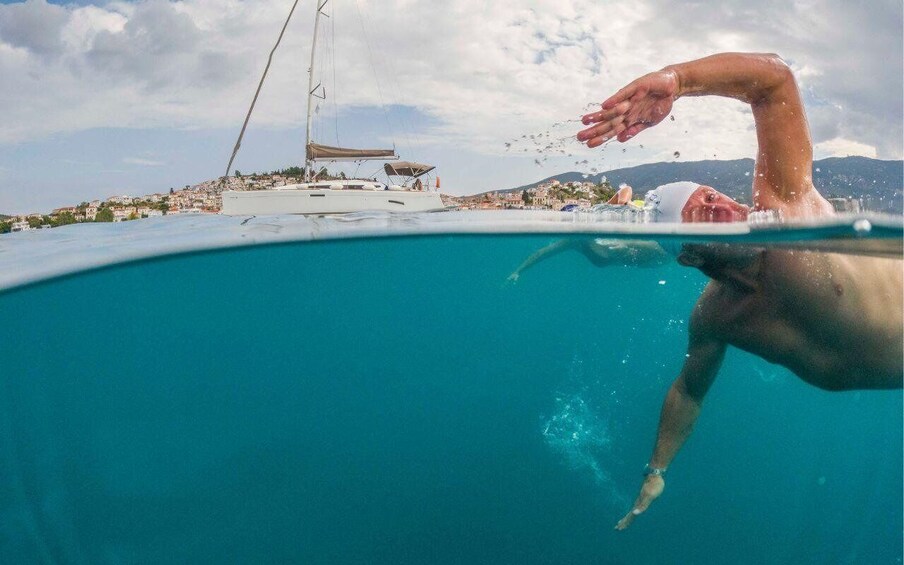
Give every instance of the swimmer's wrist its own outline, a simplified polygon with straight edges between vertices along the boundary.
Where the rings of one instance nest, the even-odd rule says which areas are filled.
[[[660,467],[647,464],[644,468],[643,475],[646,477],[655,476],[663,478],[668,468],[664,466]]]
[[[679,64],[674,65],[670,65],[663,68],[661,72],[664,72],[673,75],[677,85],[676,92],[674,96],[676,100],[686,93],[686,78]]]

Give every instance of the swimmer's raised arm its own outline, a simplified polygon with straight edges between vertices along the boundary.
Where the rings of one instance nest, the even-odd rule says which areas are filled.
[[[670,112],[674,101],[683,96],[714,95],[735,98],[751,105],[756,124],[758,151],[753,188],[753,201],[756,209],[782,208],[788,216],[822,215],[831,212],[831,207],[815,190],[812,184],[812,145],[802,100],[791,70],[778,55],[768,54],[723,53],[705,58],[669,66],[634,80],[604,102],[601,111],[585,115],[582,123],[592,126],[578,133],[578,138],[592,148],[614,138],[624,142],[646,129],[661,122]]]
[[[701,410],[703,399],[719,371],[726,348],[725,343],[714,338],[706,328],[707,324],[699,313],[701,309],[699,303],[691,319],[688,352],[682,371],[669,389],[662,408],[656,444],[647,468],[654,471],[646,476],[638,496],[632,508],[616,525],[616,529],[623,530],[630,526],[635,518],[646,510],[652,502],[662,494],[665,485],[663,474],[691,432]]]

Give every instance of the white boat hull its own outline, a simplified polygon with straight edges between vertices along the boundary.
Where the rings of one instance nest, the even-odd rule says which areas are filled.
[[[223,191],[222,196],[222,213],[226,215],[262,215],[303,214],[307,215],[338,214],[368,211],[419,212],[437,211],[445,208],[438,193],[416,191],[343,189],[274,189],[253,191]]]

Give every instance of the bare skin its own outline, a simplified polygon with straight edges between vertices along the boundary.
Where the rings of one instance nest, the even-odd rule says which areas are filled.
[[[522,273],[539,262],[565,251],[571,250],[579,252],[593,264],[598,267],[615,266],[655,267],[663,265],[672,258],[656,242],[612,239],[603,239],[569,238],[559,240],[537,251],[527,258],[508,278],[508,282],[514,283],[518,281]]]
[[[662,265],[671,258],[657,242],[647,241],[604,239],[569,238],[557,241],[533,253],[508,277],[507,281],[513,283],[518,281],[522,272],[542,261],[567,250],[573,250],[581,253],[597,267],[618,266],[653,267]],[[605,203],[615,206],[624,206],[632,202],[633,190],[630,186],[624,185]]]
[[[829,391],[901,388],[904,373],[902,281],[904,273],[900,259],[780,250],[743,250],[711,245],[686,246],[677,261],[700,270],[711,279],[694,308],[690,323],[688,355],[663,404],[656,443],[648,466],[658,469],[667,468],[693,429],[706,394],[717,375],[727,347],[732,345],[784,366],[810,384]],[[726,53],[669,67],[636,79],[603,103],[601,110],[583,117],[586,128],[577,137],[593,148],[613,138],[623,142],[666,119],[677,97],[708,95],[732,97],[752,106],[759,146],[751,195],[755,210],[778,210],[785,219],[805,219],[833,215],[833,208],[812,186],[812,146],[802,100],[790,69],[775,55]],[[737,221],[746,219],[749,209],[709,186],[700,186],[682,210],[682,221]],[[625,530],[665,489],[662,475],[648,474],[632,508],[615,526]]]

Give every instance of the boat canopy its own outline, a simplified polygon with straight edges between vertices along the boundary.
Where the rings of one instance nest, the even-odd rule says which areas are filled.
[[[314,143],[310,143],[307,147],[307,159],[311,161],[326,160],[337,161],[341,160],[348,161],[353,161],[375,159],[394,159],[398,158],[394,149],[353,149],[327,146]]]
[[[387,175],[392,176],[400,176],[416,178],[425,174],[433,170],[435,166],[410,162],[398,161],[400,162],[384,163],[384,169]]]

